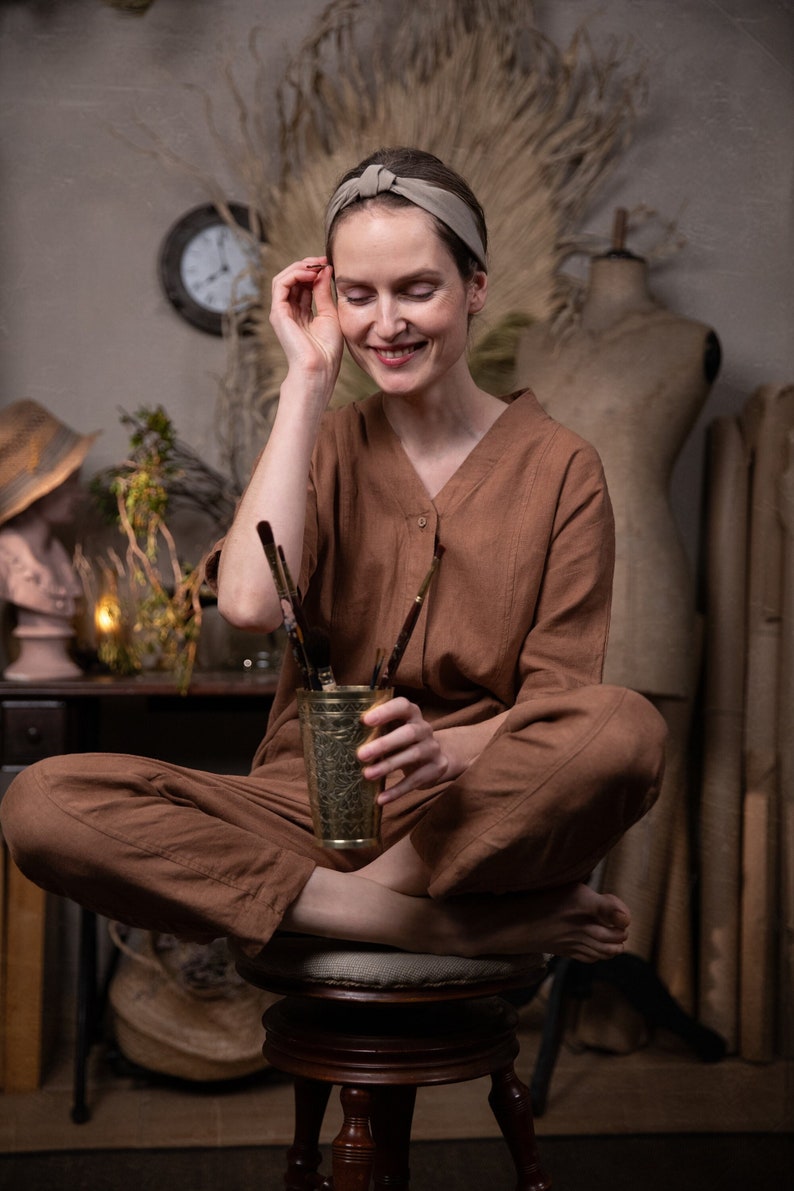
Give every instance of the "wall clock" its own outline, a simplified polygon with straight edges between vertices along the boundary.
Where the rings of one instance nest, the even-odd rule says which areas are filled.
[[[245,235],[237,233],[222,217],[213,203],[193,208],[177,220],[164,237],[158,259],[158,272],[164,292],[180,315],[192,325],[208,333],[221,335],[225,318],[233,308],[244,309],[258,301],[259,294],[252,276],[246,273],[256,261],[256,249]],[[249,209],[241,204],[229,203],[229,210],[242,229],[250,229]]]

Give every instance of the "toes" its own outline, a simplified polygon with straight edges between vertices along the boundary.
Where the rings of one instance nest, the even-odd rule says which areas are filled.
[[[584,963],[594,963],[609,957],[602,954],[600,950],[595,949],[584,944],[578,944],[570,948],[566,953],[568,957]]]
[[[600,920],[610,927],[614,927],[623,930],[629,930],[631,922],[631,917],[628,906],[612,894],[604,894],[607,899],[607,904],[604,909],[605,911]]]
[[[584,942],[579,942],[566,949],[565,954],[569,957],[585,963],[592,963],[612,959],[616,957],[623,952],[624,948],[623,944],[595,944]]]
[[[607,894],[602,896],[598,909],[597,918],[604,926],[626,931],[630,924],[630,913],[625,904],[616,896]]]

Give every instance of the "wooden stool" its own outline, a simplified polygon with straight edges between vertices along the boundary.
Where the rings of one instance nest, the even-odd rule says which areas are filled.
[[[512,1155],[517,1174],[516,1191],[546,1191],[551,1185],[541,1167],[536,1145],[529,1090],[517,1077],[513,1065],[519,1050],[514,1009],[497,994],[510,989],[538,986],[546,971],[542,955],[474,959],[408,953],[381,947],[278,933],[254,960],[234,952],[239,975],[255,986],[285,995],[263,1015],[266,1036],[262,1051],[272,1066],[295,1077],[295,1135],[287,1156],[286,1191],[402,1191],[409,1187],[409,1146],[416,1087],[491,1077],[489,1103]],[[340,1084],[344,1121],[332,1148],[332,1179],[321,1176],[318,1141],[332,1084]]]

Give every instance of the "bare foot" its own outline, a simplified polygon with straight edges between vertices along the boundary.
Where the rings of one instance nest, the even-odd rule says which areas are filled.
[[[537,951],[566,956],[588,962],[612,957],[623,951],[631,916],[624,903],[614,895],[598,893],[586,885],[573,883],[556,889],[504,895],[473,895],[426,903],[425,924],[440,913],[442,917],[435,925],[447,940],[439,945],[454,954],[470,955],[527,953]],[[396,892],[419,898],[426,895],[431,873],[406,836],[356,874]],[[426,937],[424,950],[438,950]]]
[[[623,951],[630,923],[630,914],[624,903],[616,895],[599,893],[584,884],[571,884],[554,890],[501,895],[468,896],[435,903],[445,909],[455,936],[453,940],[454,953],[468,955],[532,953],[536,951],[571,957],[586,963],[612,958]]]
[[[568,956],[588,963],[613,957],[623,950],[630,920],[629,911],[621,900],[610,894],[601,894],[582,884],[572,884],[555,890],[497,895],[469,895],[441,900],[404,894],[365,877],[317,868],[281,920],[284,929],[327,937],[386,944],[410,951],[473,957],[488,955],[542,952]]]

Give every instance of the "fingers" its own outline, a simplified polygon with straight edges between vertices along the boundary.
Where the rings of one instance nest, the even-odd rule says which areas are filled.
[[[442,779],[448,767],[448,762],[434,736],[433,731],[417,707],[408,700],[401,697],[381,704],[367,712],[362,718],[369,727],[384,727],[395,722],[397,726],[363,745],[358,751],[358,759],[362,763],[365,779],[373,781],[383,779],[401,770],[405,776],[381,795],[379,801],[390,801],[409,790],[433,784]]]
[[[424,722],[422,715],[417,705],[403,696],[386,700],[370,708],[362,717],[363,722],[371,727],[382,726],[393,721],[407,721],[411,720]]]
[[[301,261],[293,262],[275,275],[272,281],[272,289],[274,293],[282,294],[289,291],[294,287],[303,289],[309,287],[310,292],[324,273],[329,278],[331,270],[325,257],[308,257]]]
[[[315,283],[313,289],[313,295],[318,315],[322,316],[331,314],[336,319],[336,304],[334,297],[332,282],[333,274],[332,267],[326,263],[317,269]]]
[[[385,757],[392,759],[397,752],[408,764],[420,760],[419,754],[409,757],[410,752],[422,743],[433,739],[432,728],[424,719],[417,706],[402,697],[384,702],[371,709],[362,716],[363,723],[368,727],[385,729],[389,724],[396,723],[398,727],[384,732],[360,747],[357,754],[360,761],[374,767]],[[373,779],[383,775],[378,773],[373,775]]]
[[[377,780],[397,770],[415,770],[420,766],[432,763],[438,766],[441,760],[441,752],[431,735],[416,740],[409,731],[400,730],[379,738],[359,750],[358,759],[364,766],[364,776],[369,780]]]
[[[425,788],[433,786],[443,780],[444,772],[439,772],[436,766],[429,764],[418,769],[414,770],[399,781],[390,785],[378,795],[377,801],[380,805],[384,805],[397,799],[412,790]]]
[[[362,762],[372,764],[376,763],[382,757],[393,754],[398,751],[408,751],[432,739],[432,731],[423,723],[418,724],[405,724],[400,727],[376,737],[360,747],[358,751],[358,759]]]
[[[312,378],[325,377],[328,385],[335,383],[342,357],[343,343],[332,290],[332,271],[325,257],[318,256],[291,263],[272,279],[272,300],[269,320],[286,355],[289,367],[308,372]]]
[[[330,268],[325,257],[311,257],[299,262],[294,262],[274,276],[271,287],[272,291],[272,309],[274,315],[286,305],[303,318],[310,316],[315,290],[322,291],[322,301],[326,301],[330,295]]]
[[[367,780],[376,781],[400,770],[414,778],[413,785],[417,785],[416,779],[420,771],[427,771],[427,776],[441,776],[446,770],[447,766],[440,749],[430,740],[398,751],[393,751],[364,765],[363,772]]]

